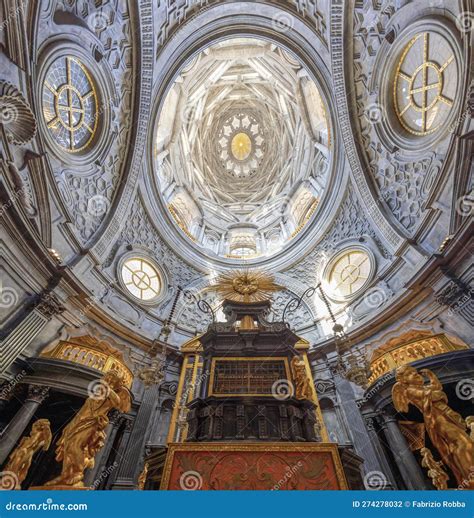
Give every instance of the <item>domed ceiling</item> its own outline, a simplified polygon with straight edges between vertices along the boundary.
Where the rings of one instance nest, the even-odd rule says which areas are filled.
[[[169,91],[162,108],[156,130],[155,164],[162,201],[169,210],[176,227],[209,256],[232,259],[256,259],[271,256],[280,250],[317,216],[318,206],[324,193],[331,161],[331,141],[325,104],[316,85],[302,65],[280,47],[263,40],[240,38],[217,43],[200,53],[182,70]]]

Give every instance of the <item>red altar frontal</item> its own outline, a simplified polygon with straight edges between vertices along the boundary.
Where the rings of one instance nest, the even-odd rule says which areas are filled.
[[[174,443],[170,445],[164,469],[161,488],[167,490],[340,490],[348,488],[336,444],[268,443],[214,443]]]

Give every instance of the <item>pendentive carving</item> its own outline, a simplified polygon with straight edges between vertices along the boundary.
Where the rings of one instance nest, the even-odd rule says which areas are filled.
[[[368,180],[365,176],[355,141],[353,128],[351,122],[353,118],[349,105],[346,84],[346,75],[344,69],[344,57],[346,53],[346,48],[343,36],[344,8],[347,8],[341,0],[332,0],[331,11],[331,26],[330,33],[332,68],[335,97],[338,101],[336,106],[346,152],[351,168],[354,180],[364,202],[364,208],[366,212],[385,238],[394,251],[401,243],[401,238],[390,225],[381,211],[371,191]]]
[[[393,81],[402,80],[404,88],[415,77],[420,80],[422,71],[437,71],[438,82],[430,78],[432,83],[426,91],[435,92],[434,87],[442,90],[449,80],[441,74],[448,74],[454,59],[445,55],[446,63],[434,63],[436,48],[442,49],[438,41],[430,56],[429,39],[422,24],[416,36],[425,45],[425,54],[419,58],[427,64],[424,69],[421,64],[410,77],[408,69],[396,74],[396,62],[390,70],[387,58],[388,51],[386,37],[389,26],[393,45],[397,45],[396,35],[397,25],[392,26],[392,20],[403,4],[396,5],[389,0],[366,6],[355,4],[353,17],[354,52],[353,67],[354,89],[357,93],[354,103],[354,109],[357,113],[358,133],[369,169],[379,195],[378,201],[385,205],[410,236],[415,232],[427,211],[426,202],[442,169],[450,136],[435,147],[427,146],[418,149],[420,136],[425,134],[427,121],[437,117],[436,101],[442,98],[441,106],[454,103],[446,97],[431,98],[428,105],[419,99],[414,101],[419,118],[413,124],[425,124],[425,130],[401,129],[407,134],[400,138],[403,145],[392,138],[391,122],[396,116],[396,103],[389,104],[390,95],[384,95],[386,75],[393,75]],[[402,117],[411,105],[413,97],[422,91],[414,89],[406,98],[410,104],[399,112],[399,124],[408,128]],[[416,39],[402,35],[400,41],[405,41],[409,51]],[[389,83],[390,90],[396,91],[396,85]],[[433,33],[433,38],[442,38],[438,33]],[[405,98],[400,92],[396,98]],[[415,156],[411,147],[418,150]],[[423,72],[424,76],[428,82],[428,75]],[[416,52],[422,52],[417,45]],[[412,56],[409,61],[414,66]],[[427,110],[431,110],[428,117]]]
[[[134,63],[133,58],[133,46],[138,35],[131,22],[131,4],[117,0],[97,3],[92,0],[77,2],[60,0],[55,12],[49,15],[53,17],[64,12],[77,19],[78,23],[86,25],[96,38],[96,59],[100,58],[102,69],[110,71],[116,88],[110,95],[104,91],[99,92],[100,103],[95,117],[103,118],[110,115],[110,131],[102,137],[111,141],[106,156],[90,165],[85,160],[81,165],[82,170],[79,174],[76,167],[57,168],[54,172],[59,189],[74,221],[78,234],[83,242],[89,241],[108,215],[127,160],[127,149],[134,149],[130,146],[132,119],[133,99],[132,95]],[[98,71],[94,68],[91,72],[95,76]]]
[[[331,228],[316,247],[296,264],[289,269],[285,271],[285,274],[294,279],[309,285],[314,285],[318,283],[320,279],[320,270],[325,256],[328,256],[334,252],[342,241],[352,238],[358,239],[364,236],[370,236],[376,243],[384,257],[390,257],[390,253],[385,248],[379,239],[365,215],[365,213],[357,197],[353,191],[349,189],[342,202],[337,216]]]

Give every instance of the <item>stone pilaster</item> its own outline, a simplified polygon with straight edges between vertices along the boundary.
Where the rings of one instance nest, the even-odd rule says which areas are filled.
[[[98,453],[95,459],[95,463],[94,468],[86,471],[84,481],[85,486],[92,486],[96,480],[97,486],[104,477],[100,475],[109,467],[106,465],[121,422],[122,416],[121,412],[116,410],[112,410],[109,417],[110,421],[105,431],[106,435],[106,441],[104,446]]]
[[[364,416],[364,420],[369,437],[376,452],[383,472],[387,480],[387,484],[385,489],[402,489],[397,487],[396,478],[393,473],[388,460],[386,457],[382,444],[381,444],[379,435],[376,430],[375,418],[371,416]]]
[[[4,373],[10,366],[29,345],[55,315],[62,313],[64,309],[54,294],[47,292],[40,297],[38,302],[27,314],[24,318],[10,333],[0,344],[0,375]]]

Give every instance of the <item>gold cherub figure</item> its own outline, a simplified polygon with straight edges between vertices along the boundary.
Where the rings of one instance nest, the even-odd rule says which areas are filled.
[[[52,436],[50,428],[50,423],[48,419],[39,419],[33,423],[31,432],[29,436],[23,437],[18,446],[11,454],[7,464],[3,470],[4,473],[14,473],[16,485],[15,489],[21,489],[21,485],[27,475],[32,462],[33,457],[38,450],[47,451],[51,444]]]

